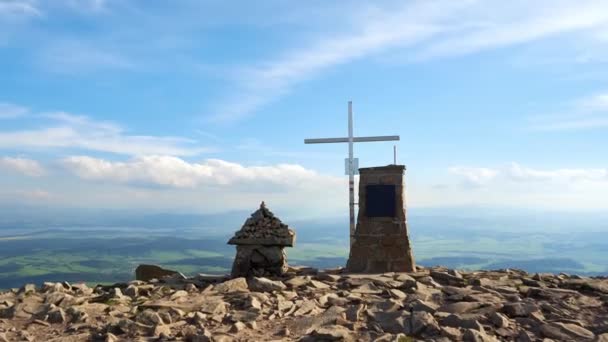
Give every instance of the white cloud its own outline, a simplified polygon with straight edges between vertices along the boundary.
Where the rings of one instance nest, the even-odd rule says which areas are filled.
[[[94,12],[102,10],[105,8],[108,2],[107,0],[64,0],[65,4],[66,5],[75,9],[83,11],[94,11]]]
[[[111,161],[85,156],[74,156],[64,159],[62,162],[66,169],[83,179],[118,183],[143,184],[180,188],[191,188],[206,186],[236,187],[242,189],[262,189],[267,192],[280,191],[287,189],[315,189],[339,184],[343,181],[339,178],[321,175],[300,165],[288,164],[281,164],[269,166],[244,166],[239,164],[216,159],[209,159],[200,163],[191,163],[177,157],[157,155],[137,157],[127,161]]]
[[[28,176],[37,177],[41,176],[45,174],[45,169],[37,161],[29,159],[23,158],[6,157],[2,157],[0,160],[0,169],[4,169],[18,172],[24,174]]]
[[[21,16],[40,16],[41,13],[37,6],[35,1],[29,0],[2,0],[0,3],[0,18],[4,16],[12,17]]]
[[[525,43],[562,34],[577,32],[582,35],[593,35],[592,31],[602,29],[608,22],[608,3],[604,1],[508,1],[440,1],[413,1],[389,8],[371,7],[356,8],[345,12],[353,18],[349,34],[332,34],[330,30],[325,30],[322,36],[303,47],[290,50],[267,62],[238,70],[238,97],[231,98],[214,110],[213,120],[232,121],[248,116],[261,107],[288,93],[294,85],[311,78],[330,68],[361,58],[391,50],[407,48],[409,61],[473,53],[483,50]]]
[[[232,121],[247,116],[260,107],[287,93],[297,83],[315,76],[324,70],[385,49],[389,47],[411,45],[430,37],[440,31],[439,27],[433,23],[433,19],[440,18],[452,8],[462,6],[453,2],[442,8],[416,1],[415,5],[409,6],[389,15],[373,16],[357,23],[355,32],[347,35],[324,34],[323,38],[302,49],[297,49],[286,53],[270,62],[251,67],[245,67],[238,70],[240,88],[238,100],[230,99],[229,104],[220,106],[214,110],[218,113],[211,119],[218,121]]]
[[[564,111],[567,114],[544,115],[530,118],[531,122],[530,128],[534,130],[543,131],[558,131],[579,130],[605,128],[608,127],[608,91],[602,93],[598,93],[581,98],[566,105]]]
[[[592,111],[601,111],[608,112],[608,92],[604,93],[600,93],[589,96],[578,101],[578,106],[585,109]]]
[[[128,135],[120,125],[109,122],[96,121],[84,116],[77,116],[61,112],[57,112],[43,115],[53,122],[45,128],[6,132],[0,132],[0,148],[15,148],[19,149],[36,148],[73,148],[129,155],[163,154],[167,155],[188,156],[196,155],[211,151],[211,149],[198,146],[194,140],[179,137],[165,136]]]
[[[125,70],[134,69],[136,66],[130,59],[114,49],[106,48],[98,44],[91,44],[87,42],[74,40],[61,40],[59,41],[51,41],[44,47],[38,56],[38,62],[45,70],[59,73],[74,74],[79,74],[83,72],[110,70]]]
[[[452,167],[448,169],[450,173],[460,176],[468,183],[480,186],[492,183],[504,183],[509,181],[524,182],[528,183],[535,182],[569,183],[594,182],[599,182],[608,184],[608,168],[562,168],[550,170],[543,170],[526,167],[514,162],[508,165],[496,168],[470,167]]]
[[[39,200],[46,200],[50,199],[54,197],[50,192],[44,190],[38,189],[34,189],[36,190],[28,190],[16,191],[15,194],[16,195],[25,199],[38,201]]]
[[[535,209],[566,210],[606,210],[608,206],[605,195],[608,190],[608,168],[560,168],[544,169],[529,167],[516,163],[512,163],[496,167],[470,168],[469,173],[495,174],[490,180],[474,187],[464,188],[450,185],[439,189],[425,188],[419,188],[415,185],[410,186],[409,198],[413,198],[413,202],[429,206],[456,206],[509,207]],[[468,174],[457,175],[470,186]],[[453,184],[454,180],[447,180]]]
[[[25,107],[9,103],[4,102],[0,102],[0,119],[13,118],[19,117],[25,115],[29,112],[29,109]]]
[[[499,172],[496,170],[488,168],[474,167],[470,167],[454,166],[456,167],[451,167],[447,170],[452,174],[457,175],[463,177],[464,181],[469,185],[477,186],[481,186],[495,179]]]
[[[505,168],[502,172],[509,178],[519,181],[549,181],[558,182],[563,181],[567,182],[586,181],[593,181],[608,182],[608,169],[595,169],[591,168],[587,169],[570,169],[566,168],[550,170],[540,170],[524,167],[516,163],[512,163],[509,167]]]
[[[525,43],[565,33],[576,32],[588,33],[583,31],[594,28],[599,29],[608,22],[608,4],[603,1],[541,1],[532,2],[526,1],[511,1],[507,3],[494,1],[470,2],[473,6],[462,12],[459,20],[470,23],[466,29],[455,32],[430,43],[427,48],[422,49],[420,56],[429,57],[438,57],[473,53],[487,49],[496,48]]]

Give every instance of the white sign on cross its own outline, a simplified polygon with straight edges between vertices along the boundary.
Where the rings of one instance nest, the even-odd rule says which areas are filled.
[[[349,203],[350,225],[350,244],[352,248],[355,231],[355,226],[354,207],[355,203],[354,198],[354,164],[355,160],[353,157],[353,143],[358,142],[396,141],[400,140],[399,135],[389,136],[380,136],[358,137],[353,137],[353,124],[352,101],[348,101],[348,137],[336,138],[305,139],[304,144],[333,143],[348,143],[349,151],[347,172],[349,176]]]

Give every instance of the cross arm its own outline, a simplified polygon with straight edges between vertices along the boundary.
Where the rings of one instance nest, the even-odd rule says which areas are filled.
[[[400,140],[400,136],[396,135],[392,136],[380,136],[358,137],[354,137],[352,142],[366,142],[389,141],[396,141]],[[331,143],[349,143],[349,137],[344,137],[342,138],[327,138],[309,139],[305,139],[304,142],[306,144]]]

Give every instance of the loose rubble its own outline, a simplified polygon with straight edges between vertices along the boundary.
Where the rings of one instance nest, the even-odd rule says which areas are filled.
[[[290,267],[282,277],[231,278],[220,276],[199,275],[189,278],[177,273],[163,278],[88,288],[85,284],[47,283],[37,286],[32,284],[0,293],[0,341],[379,341],[608,341],[608,279],[568,275],[530,274],[517,270],[458,272],[439,267],[431,268],[416,267],[416,273],[348,274],[342,269],[319,270],[303,267]]]

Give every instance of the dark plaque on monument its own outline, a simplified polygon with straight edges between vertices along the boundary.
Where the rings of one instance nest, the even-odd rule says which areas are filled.
[[[396,217],[396,205],[395,198],[396,200],[395,185],[366,185],[366,217]]]

